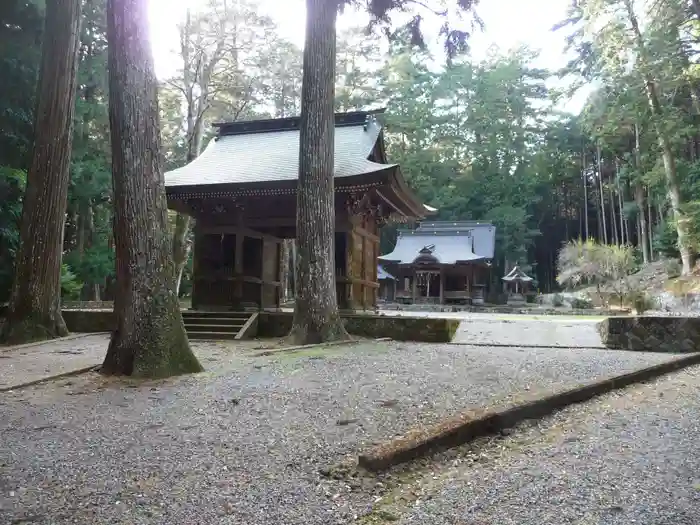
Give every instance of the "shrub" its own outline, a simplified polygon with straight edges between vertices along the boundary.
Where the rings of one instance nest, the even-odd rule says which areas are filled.
[[[603,245],[592,240],[582,241],[578,240],[567,243],[559,252],[557,262],[558,275],[556,280],[563,286],[574,287],[584,284],[594,284],[599,285],[604,282],[622,280],[636,269],[635,255],[633,247],[629,246]]]
[[[665,266],[665,270],[667,274],[668,278],[676,278],[680,276],[682,272],[682,266],[680,262],[676,259],[671,259],[666,262]]]
[[[638,314],[642,314],[647,311],[655,309],[657,305],[654,299],[645,292],[636,290],[630,292],[624,296],[621,301],[625,305],[634,309]]]
[[[552,305],[555,307],[560,307],[564,305],[564,300],[562,295],[557,293],[553,295],[552,300]]]
[[[590,299],[584,298],[575,298],[571,301],[571,305],[573,309],[583,310],[588,309],[593,309],[593,303]]]

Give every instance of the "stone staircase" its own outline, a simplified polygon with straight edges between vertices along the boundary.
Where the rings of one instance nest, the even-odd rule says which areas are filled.
[[[189,339],[210,340],[234,340],[241,330],[253,314],[245,312],[212,312],[185,310],[182,313],[185,326]]]

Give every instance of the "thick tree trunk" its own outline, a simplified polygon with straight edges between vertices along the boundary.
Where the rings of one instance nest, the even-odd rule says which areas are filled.
[[[77,0],[49,0],[46,4],[46,21],[35,123],[35,140],[31,165],[28,174],[21,221],[21,244],[15,264],[14,278],[9,308],[0,338],[7,343],[21,343],[64,336],[68,333],[60,308],[60,279],[64,229],[66,218],[67,198],[75,100],[81,2]]]
[[[306,36],[303,63],[302,104],[300,128],[300,160],[297,196],[297,265],[298,277],[294,319],[290,337],[297,344],[319,343],[348,337],[339,315],[335,286],[334,241],[335,222],[334,193],[334,85],[335,71],[337,0],[307,0]]]
[[[161,377],[203,370],[190,348],[173,284],[175,276],[168,225],[167,208],[160,156],[160,140],[158,116],[157,87],[148,35],[147,8],[145,0],[109,0],[107,7],[108,28],[109,111],[111,136],[114,201],[114,229],[117,283],[115,297],[116,329],[112,336],[102,370],[104,374]]]

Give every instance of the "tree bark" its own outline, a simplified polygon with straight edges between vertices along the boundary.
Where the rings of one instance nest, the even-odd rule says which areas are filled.
[[[647,199],[648,221],[649,250],[650,260],[653,261],[654,259],[654,233],[653,235],[654,226],[652,214],[651,195],[648,187],[647,190]]]
[[[145,0],[108,0],[107,9],[108,26],[109,113],[111,134],[114,201],[114,230],[117,284],[115,294],[116,329],[113,333],[101,371],[106,374],[145,377],[162,377],[203,370],[190,348],[173,284],[175,276],[168,225],[167,206],[160,155],[160,138],[158,116],[157,86],[148,36],[148,18]]]
[[[662,152],[662,157],[666,181],[666,187],[674,218],[678,237],[678,247],[682,262],[682,275],[688,275],[692,271],[693,263],[693,255],[690,247],[688,231],[689,227],[689,220],[682,211],[682,201],[675,159],[671,140],[660,119],[663,115],[658,86],[655,80],[648,72],[644,70],[643,77],[647,97],[652,116],[654,117],[658,143]],[[624,0],[630,22],[643,65],[646,66],[646,48],[634,9],[632,0]],[[640,212],[644,215],[644,208]]]
[[[648,226],[645,213],[644,192],[642,185],[639,183],[635,183],[634,196],[637,207],[638,218],[638,222],[640,230],[638,236],[643,256],[643,262],[646,264],[650,262],[650,253],[648,239]]]
[[[68,332],[60,310],[60,282],[64,227],[65,226],[76,90],[80,26],[81,0],[49,0],[46,4],[46,19],[35,122],[35,141],[23,205],[20,234],[21,243],[15,264],[14,278],[10,302],[0,339],[4,342],[14,344],[65,336]]]
[[[341,339],[349,337],[339,316],[335,284],[334,243],[335,220],[334,195],[334,90],[335,71],[337,0],[307,0],[306,34],[303,61],[302,106],[300,121],[300,159],[297,195],[297,262],[298,282],[293,324],[290,337],[296,344],[309,344]]]
[[[635,181],[634,186],[634,199],[637,206],[638,222],[638,243],[641,247],[643,256],[643,262],[646,264],[650,262],[650,253],[648,241],[648,236],[647,232],[648,228],[644,211],[644,193],[642,185],[639,181]],[[638,124],[635,123],[635,164],[637,171],[637,177],[640,177],[642,168],[641,163],[640,134]]]
[[[602,165],[602,153],[599,144],[597,147],[597,162],[599,186],[600,198],[600,211],[599,218],[602,231],[602,241],[604,244],[608,244],[608,237],[606,220],[605,209],[605,204],[603,180]]]
[[[585,149],[582,153],[582,173],[584,196],[584,204],[583,202],[584,213],[585,238],[587,241],[590,237],[589,226],[589,216],[588,207],[589,203],[588,194],[587,166],[586,160]]]
[[[290,269],[290,243],[289,239],[285,239],[281,244],[280,255],[281,290],[280,303],[283,304],[287,302],[289,297]]]

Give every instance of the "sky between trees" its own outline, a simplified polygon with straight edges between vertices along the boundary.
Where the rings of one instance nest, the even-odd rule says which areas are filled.
[[[569,56],[565,51],[565,41],[563,32],[552,32],[550,28],[565,18],[569,0],[483,0],[477,11],[485,26],[483,32],[477,31],[470,40],[471,55],[477,59],[484,58],[497,47],[502,54],[523,44],[539,53],[539,57],[532,65],[552,70],[564,67]],[[203,4],[205,0],[149,0],[153,50],[157,74],[162,78],[172,75],[178,64],[178,58],[175,50],[178,45],[177,25],[183,18],[187,8],[195,9]],[[263,0],[263,11],[274,18],[281,36],[303,48],[305,9],[305,0]],[[582,89],[572,97],[562,102],[561,109],[578,114],[591,90]],[[349,10],[339,17],[338,28],[356,27],[367,22],[367,15]],[[568,85],[568,81],[553,78],[548,81],[549,88],[562,88]],[[434,17],[426,16],[427,34],[440,21]],[[439,38],[429,38],[432,45],[439,46]],[[441,49],[434,49],[434,54],[442,59]]]

